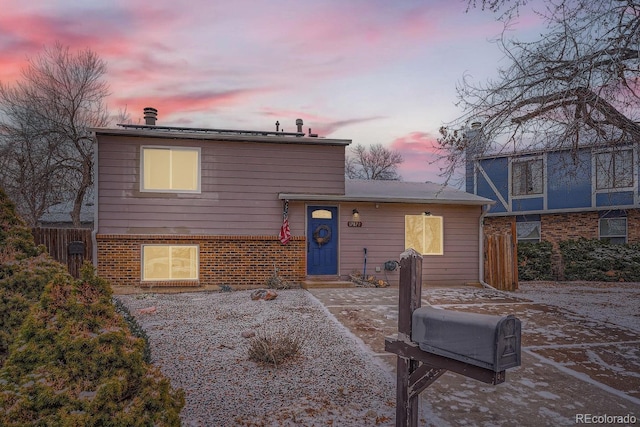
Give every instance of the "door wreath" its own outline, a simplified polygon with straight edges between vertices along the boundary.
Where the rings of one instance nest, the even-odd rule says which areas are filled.
[[[323,224],[318,226],[313,233],[313,238],[320,247],[324,244],[328,243],[331,238],[331,230],[329,226]]]

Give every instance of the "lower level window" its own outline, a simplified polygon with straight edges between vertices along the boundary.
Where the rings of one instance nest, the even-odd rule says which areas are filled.
[[[516,216],[516,224],[517,242],[541,242],[541,216],[536,214],[530,215],[522,215]]]
[[[198,280],[199,261],[198,257],[199,249],[198,245],[142,245],[142,280],[147,281],[178,280]]]
[[[627,239],[627,218],[620,217],[618,218],[601,218],[599,224],[599,239],[610,243],[619,244],[625,244]]]
[[[541,221],[528,221],[526,222],[516,222],[517,242],[540,242],[541,238]]]

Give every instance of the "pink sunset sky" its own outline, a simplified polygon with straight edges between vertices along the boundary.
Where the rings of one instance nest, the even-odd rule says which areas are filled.
[[[306,0],[234,1],[190,0],[185,2],[121,0],[106,1],[44,0],[39,1],[3,0],[0,16],[0,82],[14,85],[27,58],[58,42],[75,49],[90,48],[108,63],[107,79],[112,93],[106,101],[114,116],[125,108],[135,124],[141,121],[144,106],[158,108],[158,125],[236,129],[275,130],[276,120],[284,131],[295,131],[295,118],[303,118],[305,129],[324,137],[352,139],[354,144],[380,144],[399,151],[405,159],[399,170],[404,180],[444,182],[434,161],[434,147],[440,125],[458,116],[455,87],[466,73],[479,82],[495,76],[503,55],[492,41],[503,29],[491,13],[473,9],[465,14],[466,2],[454,0],[395,1],[374,0]],[[522,27],[531,27],[525,16],[519,20]]]

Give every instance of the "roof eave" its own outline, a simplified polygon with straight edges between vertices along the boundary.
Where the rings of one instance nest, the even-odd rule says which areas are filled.
[[[136,130],[109,128],[90,128],[89,130],[97,136],[122,136],[152,138],[205,140],[220,141],[257,142],[285,144],[302,144],[344,146],[351,144],[352,140],[344,139],[332,139],[302,136],[274,136],[234,134],[230,134],[210,132],[182,132],[155,130]]]
[[[351,202],[396,203],[421,204],[446,204],[469,205],[475,205],[479,206],[488,205],[492,205],[496,203],[495,201],[488,199],[475,200],[453,199],[432,199],[406,198],[392,197],[370,196],[356,196],[338,195],[316,194],[280,193],[278,199],[283,200],[316,201]]]

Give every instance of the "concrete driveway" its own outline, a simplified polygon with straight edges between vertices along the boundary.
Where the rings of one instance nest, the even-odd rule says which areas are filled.
[[[522,284],[519,291],[509,293],[471,287],[423,289],[423,303],[454,310],[502,315],[513,314],[522,321],[522,366],[508,371],[506,382],[497,386],[492,386],[448,372],[422,393],[421,407],[426,409],[429,419],[422,421],[429,425],[535,426],[588,424],[597,425],[611,425],[640,424],[640,284],[563,284],[554,287],[547,283]],[[344,289],[309,289],[346,328],[364,342],[391,370],[395,369],[395,356],[384,351],[384,337],[397,332],[398,288],[348,288]]]

